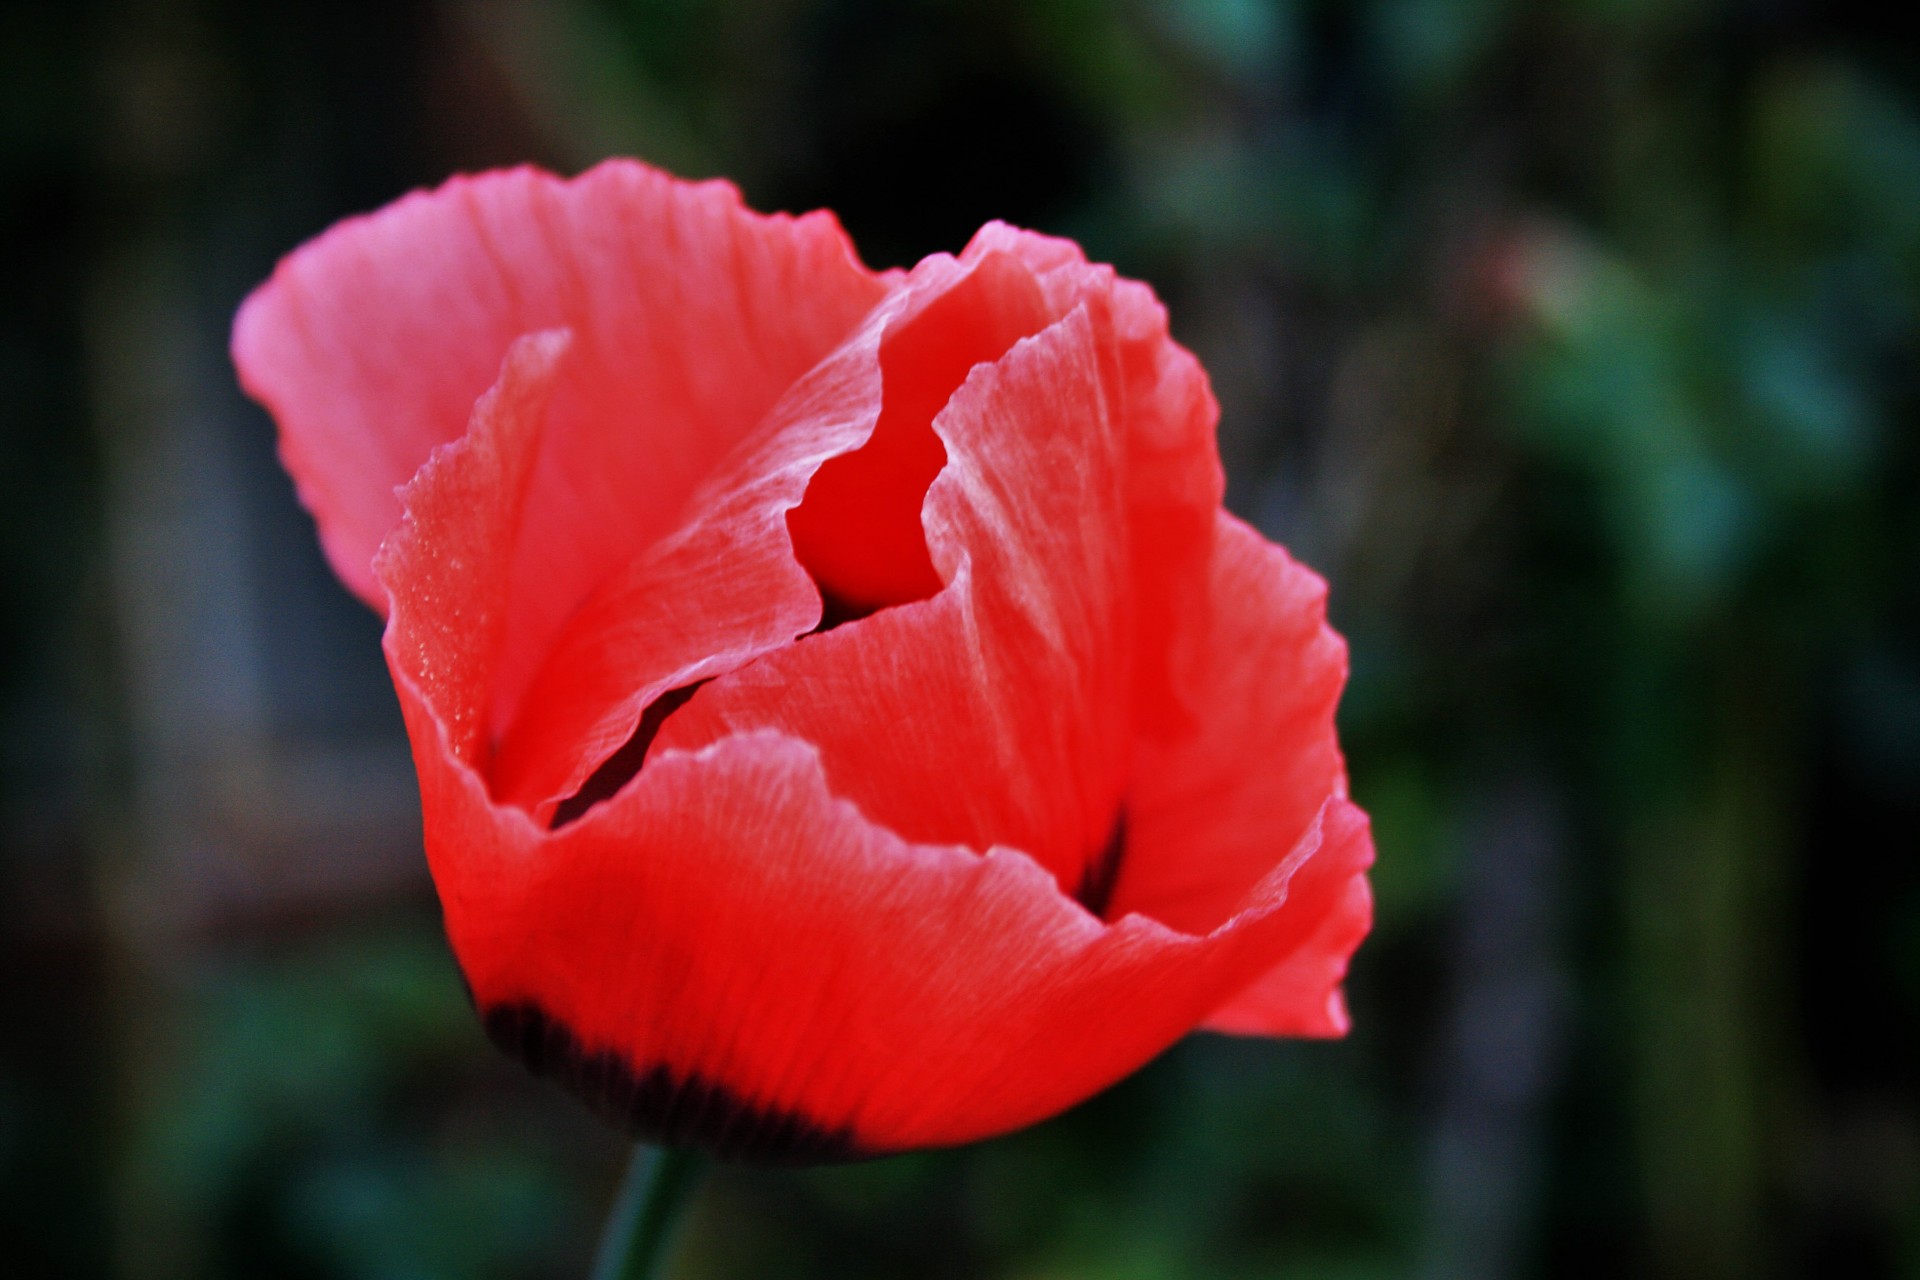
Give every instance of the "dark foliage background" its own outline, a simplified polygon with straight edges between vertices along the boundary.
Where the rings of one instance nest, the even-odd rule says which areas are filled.
[[[1379,923],[1352,980],[1357,1031],[1339,1045],[1195,1040],[1072,1115],[988,1145],[797,1176],[721,1171],[697,1202],[677,1274],[687,1277],[1295,1278],[1920,1276],[1920,483],[1920,58],[1893,5],[1797,0],[1021,0],[289,0],[14,0],[0,15],[0,1009],[0,1264],[9,1276],[465,1278],[579,1276],[622,1157],[619,1142],[484,1047],[438,935],[400,730],[369,618],[332,581],[223,354],[230,312],[279,254],[331,222],[457,170],[532,159],[568,171],[615,152],[738,181],[759,208],[835,207],[876,266],[957,248],[989,216],[1066,234],[1158,288],[1217,381],[1233,505],[1329,575],[1355,667],[1343,721],[1359,799],[1377,815]]]

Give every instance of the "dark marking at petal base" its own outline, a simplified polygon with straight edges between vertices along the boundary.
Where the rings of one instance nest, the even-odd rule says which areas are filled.
[[[881,1153],[862,1149],[848,1128],[829,1128],[795,1111],[756,1104],[725,1085],[663,1064],[637,1069],[615,1050],[587,1048],[568,1027],[528,1000],[485,1007],[480,1013],[487,1034],[497,1047],[524,1062],[535,1074],[554,1079],[610,1123],[639,1140],[704,1149],[723,1158],[762,1165],[798,1166],[864,1160]]]
[[[1116,814],[1108,839],[1100,852],[1086,867],[1079,886],[1073,893],[1074,898],[1091,913],[1105,920],[1124,859],[1127,835],[1127,814],[1123,809]]]
[[[549,829],[556,830],[576,820],[597,804],[612,797],[641,771],[647,754],[668,716],[685,704],[706,681],[702,680],[662,694],[647,706],[629,740],[600,764],[573,795],[560,802],[553,814]]]

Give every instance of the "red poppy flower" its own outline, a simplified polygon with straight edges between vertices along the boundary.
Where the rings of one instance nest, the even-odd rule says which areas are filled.
[[[1324,621],[1324,583],[1222,510],[1212,395],[1148,288],[1087,263],[1073,244],[989,224],[961,254],[878,275],[862,267],[832,215],[759,217],[724,183],[685,184],[633,162],[610,162],[569,183],[529,169],[459,180],[337,227],[289,257],[239,312],[233,350],[245,385],[279,420],[283,454],[339,575],[388,618],[385,647],[419,768],[428,855],[454,950],[491,1035],[638,1134],[763,1159],[824,1159],[970,1141],[1040,1120],[1115,1081],[1195,1027],[1264,1035],[1338,1035],[1347,1027],[1339,983],[1369,920],[1367,821],[1349,801],[1333,724],[1346,650]]]

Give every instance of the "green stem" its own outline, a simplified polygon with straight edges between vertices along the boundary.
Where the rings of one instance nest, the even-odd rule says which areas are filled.
[[[697,1155],[683,1150],[650,1146],[638,1144],[606,1223],[591,1274],[591,1280],[648,1280],[655,1276],[682,1211],[698,1179],[702,1161]]]

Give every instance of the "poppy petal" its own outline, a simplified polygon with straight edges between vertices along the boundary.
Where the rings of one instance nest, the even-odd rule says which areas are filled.
[[[926,300],[892,326],[882,353],[886,390],[884,410],[863,447],[823,465],[790,519],[795,553],[825,591],[853,615],[930,596],[941,584],[928,551],[921,524],[924,498],[946,455],[930,424],[974,365],[999,358],[1020,338],[1033,335],[1066,310],[1049,311],[1032,275],[1007,253],[972,253],[956,265],[939,256],[922,263],[907,286],[925,293]]]
[[[1060,895],[1051,876],[1020,852],[907,843],[831,794],[812,749],[785,735],[756,733],[727,738],[697,753],[665,751],[623,792],[562,831],[542,834],[519,810],[490,806],[475,775],[445,770],[431,784],[430,852],[448,903],[448,931],[480,1009],[497,1036],[634,1132],[753,1159],[816,1161],[969,1141],[1036,1121],[1100,1089],[1157,1054],[1309,933],[1316,902],[1288,894],[1293,867],[1340,859],[1365,827],[1341,801],[1230,922],[1203,939],[1180,934],[1139,915],[1105,926]]]
[[[1059,893],[1052,877],[1021,852],[907,842],[831,792],[816,750],[794,737],[765,731],[727,737],[694,752],[667,750],[619,794],[560,831],[543,831],[523,809],[491,801],[483,774],[484,705],[500,650],[503,567],[512,561],[552,395],[568,363],[566,334],[534,334],[516,343],[462,440],[437,452],[405,491],[405,519],[381,550],[376,568],[392,603],[385,645],[419,768],[429,858],[455,952],[493,1035],[637,1133],[766,1160],[816,1160],[967,1141],[1041,1119],[1134,1069],[1314,936],[1316,897],[1290,888],[1311,867],[1351,862],[1365,819],[1337,797],[1219,928],[1194,937],[1139,915],[1105,926]],[[1017,390],[1023,377],[1061,378],[1057,362],[1087,359],[1082,312],[963,387],[949,416],[992,410],[994,386]],[[966,469],[968,432],[951,433],[955,520],[995,509]]]
[[[847,343],[803,378],[687,504],[688,522],[649,547],[589,596],[557,635],[501,741],[490,771],[495,799],[524,807],[544,824],[561,798],[575,793],[591,771],[630,739],[647,708],[672,690],[689,688],[814,628],[822,615],[817,586],[793,556],[785,519],[824,460],[859,447],[880,413],[879,346],[897,304],[880,308]]]
[[[888,609],[771,654],[706,686],[664,727],[659,744],[688,750],[748,729],[779,730],[816,746],[834,791],[907,839],[984,848],[1000,843],[1026,850],[1073,892],[1113,837],[1131,746],[1131,601],[1126,590],[1125,453],[1120,428],[1104,410],[1100,334],[1082,306],[991,364],[977,365],[934,421],[948,459],[925,499],[927,543],[946,586],[934,597]]]
[[[919,511],[932,472],[920,474],[926,448],[911,442],[917,431],[938,467],[945,457],[930,420],[975,362],[999,357],[1016,338],[1049,322],[1030,275],[1002,254],[963,264],[944,256],[924,261],[839,349],[807,374],[687,504],[688,522],[613,576],[570,617],[522,700],[518,716],[503,736],[492,779],[496,799],[525,806],[542,822],[632,735],[648,707],[664,694],[724,673],[818,625],[824,592],[845,617],[885,602],[895,587],[921,592],[911,564],[916,556],[931,576]],[[861,506],[844,482],[856,482],[867,501]]]
[[[1003,253],[1025,264],[1057,316],[1080,304],[1092,306],[1113,337],[1106,385],[1110,409],[1125,426],[1127,454],[1125,519],[1132,532],[1133,590],[1137,603],[1136,714],[1144,732],[1162,732],[1188,723],[1194,695],[1182,689],[1168,666],[1175,632],[1203,609],[1214,522],[1225,487],[1215,440],[1219,409],[1200,361],[1171,339],[1166,311],[1146,284],[1118,277],[1110,266],[1090,264],[1077,244],[992,222],[976,235],[963,257]]]
[[[460,436],[511,343],[523,333],[565,327],[575,334],[567,375],[557,383],[513,574],[515,592],[492,714],[498,732],[559,626],[594,586],[675,525],[690,493],[799,377],[839,343],[884,293],[888,282],[863,269],[831,213],[765,217],[745,210],[737,190],[726,182],[682,183],[639,163],[609,161],[570,182],[527,168],[462,179],[341,224],[289,256],[241,308],[232,347],[244,384],[281,424],[283,453],[337,572],[363,599],[384,608],[370,558],[401,513],[394,495],[438,445]]]
[[[1345,770],[1335,734],[1334,711],[1347,669],[1346,647],[1325,622],[1325,583],[1236,518],[1219,516],[1204,624],[1183,631],[1174,659],[1200,714],[1192,731],[1170,738],[1142,740],[1129,799],[1129,847],[1114,889],[1112,911],[1138,910],[1181,930],[1204,933],[1232,915],[1249,890],[1316,819],[1328,796],[1346,796]],[[1371,909],[1364,872],[1371,859],[1371,843],[1361,838],[1344,845],[1345,863],[1319,857],[1296,874],[1293,893],[1318,904],[1307,913],[1316,923],[1312,940],[1237,1001],[1217,1012],[1210,1024],[1218,1029],[1264,1034],[1340,1034],[1346,1025],[1338,990],[1349,957],[1367,930]]]
[[[372,565],[392,603],[383,644],[392,673],[430,713],[430,720],[407,722],[419,765],[423,735],[436,746],[434,755],[480,771],[490,755],[487,707],[493,668],[498,664],[509,602],[506,570],[521,532],[530,484],[554,394],[574,345],[572,333],[562,330],[524,335],[509,347],[494,385],[475,403],[466,435],[435,450],[404,491],[405,516],[377,553]]]

